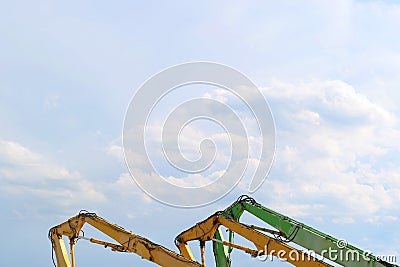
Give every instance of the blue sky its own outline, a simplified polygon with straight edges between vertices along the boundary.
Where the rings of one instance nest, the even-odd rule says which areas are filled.
[[[295,3],[291,1],[229,2],[205,2],[201,4],[118,1],[112,4],[105,1],[70,1],[66,3],[50,1],[14,1],[2,4],[0,11],[0,206],[3,265],[12,266],[28,265],[35,266],[51,265],[47,230],[83,209],[87,209],[170,248],[174,248],[173,239],[178,233],[217,210],[224,208],[246,191],[240,185],[225,198],[209,206],[196,209],[179,209],[166,206],[152,200],[140,191],[129,176],[121,152],[122,123],[129,101],[138,87],[152,75],[169,66],[193,60],[213,61],[229,65],[243,72],[259,86],[270,104],[277,128],[277,145],[276,158],[268,179],[254,195],[259,202],[338,237],[344,237],[351,243],[380,254],[388,253],[400,256],[399,227],[400,213],[399,130],[400,40],[400,5],[395,1],[304,1]],[[107,266],[111,264],[153,266],[133,255],[121,256],[80,242],[77,249],[80,266]],[[262,265],[238,252],[237,266],[243,264]]]

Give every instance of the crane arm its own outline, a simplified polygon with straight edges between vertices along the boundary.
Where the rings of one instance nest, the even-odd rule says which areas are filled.
[[[114,250],[132,252],[138,254],[143,258],[158,264],[158,265],[168,267],[202,267],[199,263],[190,260],[178,254],[139,235],[133,233],[115,224],[109,222],[93,213],[81,213],[65,222],[50,229],[49,233],[55,253],[58,267],[75,267],[74,252],[74,245],[79,237],[82,228],[86,222],[119,243],[118,245],[95,239],[92,239],[91,242],[101,244],[112,247]],[[70,246],[71,262],[69,259],[66,247],[62,237],[67,236],[70,240]]]
[[[250,197],[246,196],[242,196],[234,203],[223,212],[224,216],[238,222],[242,214],[246,211],[260,219],[281,232],[282,237],[287,242],[293,242],[299,245],[333,261],[344,266],[355,267],[398,267],[398,266],[381,260],[369,253],[329,235],[263,206]],[[218,257],[221,264],[216,266],[230,266],[229,251],[221,261],[221,248],[222,244],[214,243],[214,254],[218,253]],[[350,260],[348,256],[342,257],[338,257],[338,255],[351,255]],[[331,251],[336,250],[336,254],[325,253]],[[229,234],[229,240],[232,240],[232,231]],[[341,246],[337,246],[341,241]]]
[[[230,230],[240,235],[253,243],[257,249],[257,250],[250,249],[230,242],[222,241],[220,242],[231,247],[243,250],[253,256],[268,255],[275,256],[290,263],[295,266],[302,267],[332,267],[332,266],[315,258],[311,255],[305,253],[270,237],[248,226],[221,216],[218,213],[214,215],[178,235],[175,241],[182,255],[194,261],[188,242],[195,240],[199,240],[201,244],[210,240],[216,240],[213,238],[221,224]],[[264,254],[260,254],[261,251]]]

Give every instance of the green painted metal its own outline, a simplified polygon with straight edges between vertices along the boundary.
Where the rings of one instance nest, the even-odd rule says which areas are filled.
[[[217,242],[213,242],[213,249],[215,257],[216,265],[216,266],[221,267],[230,267],[231,265],[231,260],[229,256],[231,249],[232,248],[227,247],[222,244]],[[216,238],[215,239],[223,241],[223,236],[219,227],[214,236]]]
[[[400,267],[398,266],[381,260],[369,253],[329,235],[263,206],[250,197],[246,196],[241,196],[238,200],[221,213],[221,216],[238,221],[244,212],[246,211],[255,216],[282,233],[278,238],[283,240],[283,242],[292,242],[323,257],[343,266],[354,267]],[[224,245],[214,242],[213,246],[217,267],[230,267],[230,254],[231,250],[224,250]],[[233,242],[233,233],[229,230],[229,241]],[[222,235],[219,233],[216,239],[221,239]],[[338,244],[344,245],[343,248],[338,246]]]

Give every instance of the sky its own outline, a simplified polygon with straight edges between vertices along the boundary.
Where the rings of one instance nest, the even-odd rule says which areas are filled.
[[[181,2],[87,1],[14,1],[1,4],[0,17],[0,206],[3,264],[9,266],[51,266],[51,247],[47,237],[47,230],[86,209],[176,251],[173,241],[176,235],[218,210],[223,209],[247,191],[245,184],[240,184],[222,199],[204,207],[188,209],[167,206],[152,199],[141,191],[129,174],[122,150],[122,135],[125,112],[134,93],[149,77],[170,66],[191,61],[210,61],[228,65],[247,75],[260,89],[270,106],[276,126],[276,148],[275,159],[266,181],[252,196],[262,204],[355,245],[380,255],[396,255],[398,265],[400,258],[400,209],[398,204],[400,199],[399,92],[400,48],[400,3],[396,1],[339,1],[230,1],[193,3]],[[76,249],[78,266],[107,266],[111,264],[155,266],[134,255],[122,255],[79,241]],[[208,132],[199,124],[183,133],[189,145]],[[235,251],[234,266],[266,264]],[[233,96],[211,88],[207,95],[236,105]],[[229,151],[223,147],[219,152],[223,156],[229,156]],[[207,256],[211,265],[212,253],[208,244]],[[252,223],[255,219],[245,215],[246,222]]]

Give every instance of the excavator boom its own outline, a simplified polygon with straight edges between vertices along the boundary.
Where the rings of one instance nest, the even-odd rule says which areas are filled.
[[[218,212],[216,214],[199,223],[177,236],[175,240],[178,247],[182,255],[192,260],[195,260],[188,244],[188,241],[199,240],[201,245],[210,240],[217,242],[219,241],[214,240],[214,236],[219,226],[222,225],[229,229],[229,230],[238,234],[250,241],[254,244],[257,250],[253,250],[230,242],[222,241],[220,243],[234,248],[242,250],[250,254],[254,257],[257,256],[266,255],[275,256],[296,266],[301,267],[331,267],[333,266],[319,260],[314,257],[266,235],[248,226],[223,217]]]
[[[315,256],[319,255],[343,266],[350,267],[400,267],[384,261],[371,254],[315,229],[263,206],[248,196],[242,196],[228,208],[213,215],[178,235],[175,240],[177,246],[181,254],[177,253],[108,221],[98,216],[94,213],[82,212],[49,230],[49,236],[56,259],[58,267],[75,267],[74,247],[78,239],[86,239],[93,243],[109,247],[114,251],[135,253],[145,259],[165,267],[205,267],[205,245],[207,241],[213,241],[214,254],[216,261],[216,267],[231,267],[230,253],[234,249],[242,250],[254,257],[267,255],[276,257],[298,267],[331,267],[333,266]],[[115,240],[117,244],[92,238],[88,238],[80,235],[82,228],[86,223]],[[257,217],[274,229],[257,226],[250,226],[239,222],[240,218],[245,211]],[[197,262],[193,255],[188,242],[195,240],[200,241],[200,247],[201,263]],[[255,248],[249,248],[232,242],[234,232],[253,243]],[[229,233],[229,239],[224,241],[220,226],[226,227]],[[306,252],[290,246],[291,242],[306,249]],[[64,240],[64,236],[69,238],[69,253]],[[336,253],[325,253],[328,251],[336,251]]]
[[[352,267],[398,267],[398,266],[381,260],[369,253],[329,235],[263,206],[250,197],[246,196],[241,196],[238,200],[226,209],[222,214],[223,217],[229,218],[238,222],[242,214],[246,211],[260,219],[277,230],[281,233],[280,239],[286,242],[292,242],[311,251],[343,266]],[[215,241],[213,245],[215,257],[217,262],[217,267],[229,267],[230,263],[229,254],[231,250],[224,248],[222,244]],[[216,231],[215,239],[220,240],[222,236]],[[232,238],[232,231],[229,232],[229,242]],[[325,252],[336,250],[337,253],[327,253]],[[338,257],[338,255],[346,255],[342,257]]]
[[[114,250],[121,251],[132,252],[137,254],[143,258],[162,266],[167,267],[202,267],[199,263],[188,259],[178,254],[139,235],[133,233],[115,224],[113,224],[93,213],[81,213],[65,222],[50,229],[49,234],[56,257],[58,267],[75,267],[74,250],[74,246],[85,223],[87,223],[105,234],[120,244],[115,244],[91,238],[91,242],[104,245],[110,247]],[[71,261],[69,257],[63,238],[64,235],[70,239],[70,247]]]

